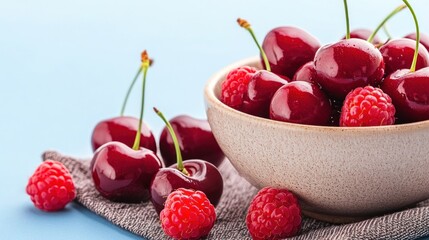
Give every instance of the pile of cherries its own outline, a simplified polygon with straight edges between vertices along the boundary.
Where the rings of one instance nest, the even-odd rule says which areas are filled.
[[[261,117],[285,122],[325,126],[372,126],[415,122],[429,119],[429,36],[420,33],[416,16],[410,4],[405,0],[404,4],[393,10],[374,31],[359,29],[350,32],[347,5],[345,0],[347,31],[345,38],[337,42],[322,46],[316,38],[305,31],[295,27],[278,27],[269,31],[260,47],[249,23],[242,19],[238,19],[239,25],[249,31],[259,48],[262,64],[265,70],[258,70],[249,66],[243,66],[231,71],[222,84],[220,100],[227,105],[242,112]],[[408,7],[412,14],[416,25],[416,33],[407,34],[404,38],[390,39],[383,43],[376,35],[391,17]],[[389,110],[375,116],[381,105],[374,97],[381,99]],[[347,118],[346,114],[354,114],[357,120],[350,125],[342,119]],[[354,105],[343,105],[349,93]],[[367,86],[371,86],[374,93],[368,94]],[[386,121],[390,116],[394,121]]]
[[[164,203],[170,193],[179,188],[198,190],[204,192],[214,207],[218,203],[223,191],[223,179],[217,168],[222,162],[225,156],[216,141],[206,120],[201,120],[185,115],[177,116],[168,122],[160,111],[153,108],[166,125],[161,134],[159,142],[159,148],[163,161],[158,156],[155,138],[147,125],[142,121],[144,108],[144,98],[146,75],[150,62],[146,50],[142,54],[142,63],[137,74],[132,83],[128,92],[129,93],[140,73],[143,72],[142,98],[140,119],[123,115],[124,110],[129,94],[127,94],[120,116],[99,122],[93,131],[91,142],[95,152],[90,167],[95,187],[103,197],[116,202],[137,203],[146,201],[150,199],[159,214],[164,207]]]
[[[258,70],[249,66],[243,66],[231,71],[223,82],[220,97],[225,104],[236,109],[256,116],[294,123],[328,126],[348,126],[347,113],[353,116],[354,126],[371,126],[420,121],[429,120],[429,36],[420,34],[417,19],[413,10],[407,1],[390,13],[374,31],[361,29],[350,32],[346,0],[344,0],[347,23],[347,33],[343,40],[322,47],[317,39],[303,30],[293,27],[279,27],[268,32],[261,47],[249,23],[242,19],[238,19],[239,25],[249,31],[258,46],[265,70]],[[223,190],[223,179],[217,168],[225,157],[214,137],[207,121],[184,115],[178,116],[168,121],[158,109],[153,109],[166,125],[161,134],[158,145],[162,160],[157,156],[158,150],[156,140],[150,129],[143,121],[146,76],[151,62],[145,50],[141,58],[141,65],[127,92],[120,116],[99,122],[93,131],[91,140],[94,153],[90,168],[95,188],[104,197],[115,202],[138,203],[150,200],[159,214],[164,208],[165,201],[169,198],[167,214],[161,214],[161,219],[172,212],[182,214],[176,203],[188,205],[188,209],[198,208],[192,201],[202,202],[201,207],[206,207],[205,195],[214,207],[219,203]],[[263,189],[256,197],[249,209],[246,222],[253,239],[281,238],[298,234],[301,222],[300,209],[294,195],[285,190]],[[391,17],[406,7],[411,11],[416,25],[416,33],[382,43],[376,34]],[[141,73],[143,75],[140,119],[123,115],[130,92]],[[166,233],[171,232],[170,236],[184,236],[177,232],[177,228],[185,229],[180,221],[167,221],[162,222],[163,228],[170,227]],[[207,235],[213,225],[215,216],[212,208],[208,217],[212,222],[190,239],[196,239]],[[279,219],[285,224],[284,229],[279,229],[274,237]],[[37,189],[31,185],[28,189],[30,195],[37,195]],[[279,193],[284,202],[272,197]],[[273,207],[275,201],[282,214]],[[184,221],[192,217],[187,211]],[[201,223],[193,219],[194,226]],[[74,186],[70,200],[74,197]]]

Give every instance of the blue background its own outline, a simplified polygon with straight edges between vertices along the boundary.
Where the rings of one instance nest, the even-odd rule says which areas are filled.
[[[10,1],[0,0],[0,157],[2,164],[0,168],[0,232],[3,239],[133,239],[138,237],[122,230],[74,203],[68,206],[65,211],[54,213],[45,213],[35,209],[25,191],[27,180],[40,162],[42,152],[49,149],[80,157],[91,157],[90,136],[93,128],[98,121],[118,115],[125,92],[140,62],[140,52],[145,48],[155,60],[154,66],[149,70],[148,78],[145,119],[158,137],[163,124],[150,109],[156,105],[169,118],[182,113],[201,118],[205,117],[203,98],[203,88],[207,79],[223,66],[240,59],[259,54],[247,32],[237,26],[235,21],[238,16],[250,21],[260,41],[269,30],[280,25],[296,25],[317,36],[323,44],[335,41],[345,34],[345,24],[342,0],[262,1],[247,0],[189,1],[132,1],[92,0],[56,1],[52,0],[26,1]],[[352,28],[364,27],[373,29],[385,15],[402,2],[398,1],[349,0],[349,7]],[[388,24],[393,35],[399,37],[415,30],[410,13],[403,11]],[[422,31],[429,34],[428,2],[420,0],[411,0],[419,17]],[[139,116],[139,87],[133,92],[126,112],[130,115]]]

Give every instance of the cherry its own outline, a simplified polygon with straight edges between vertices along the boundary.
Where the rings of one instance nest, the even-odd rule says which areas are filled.
[[[317,77],[316,72],[314,66],[314,61],[310,61],[299,68],[296,72],[292,79],[292,81],[304,81],[316,84],[318,84],[317,81]]]
[[[120,116],[100,121],[95,127],[92,133],[91,139],[91,143],[93,151],[95,151],[102,145],[108,142],[114,141],[118,141],[123,143],[132,148],[134,142],[135,136],[138,129],[139,119],[129,116],[124,116],[124,111],[131,91],[138,77],[143,69],[143,62],[139,68],[131,84],[128,89],[126,96],[123,103],[121,111]],[[149,127],[143,122],[142,125],[140,139],[141,139],[140,144],[141,147],[147,148],[155,152],[157,151],[155,139]],[[149,60],[151,65],[152,61]]]
[[[243,100],[243,103],[241,109],[242,112],[255,116],[264,117],[264,118],[267,117],[266,112],[266,111],[262,110],[266,108],[266,103],[264,102],[259,102],[251,101],[247,95],[246,95]]]
[[[407,0],[402,0],[408,7],[413,16],[416,27],[416,36],[414,57],[410,69],[404,69],[395,71],[384,80],[382,86],[382,90],[392,98],[392,101],[396,108],[398,120],[402,123],[414,122],[416,121],[429,120],[429,68],[427,67],[416,71],[419,48],[419,37],[420,39],[418,21],[414,11]]]
[[[272,97],[277,90],[284,85],[288,83],[288,81],[271,72],[265,71],[266,70],[261,70],[254,74],[248,86],[248,94],[249,102],[254,105],[253,111],[254,115],[267,118],[269,117],[269,108]]]
[[[338,99],[344,99],[347,94],[354,88],[370,85],[377,86],[381,81],[384,74],[384,62],[380,51],[368,42],[360,39],[346,39],[333,44],[322,47],[317,53],[315,57],[315,69],[319,83],[326,92],[331,96]]]
[[[332,111],[331,105],[329,100],[319,88],[317,85],[308,82],[300,81],[295,81],[285,85],[277,90],[272,99],[270,107],[270,119],[294,123],[314,125],[328,125]]]
[[[223,182],[222,177],[215,166],[208,162],[200,160],[188,160],[183,163],[184,168],[189,172],[187,176],[177,169],[177,164],[173,165],[170,167],[161,169],[155,176],[150,187],[151,199],[152,203],[159,214],[164,207],[164,203],[168,195],[175,190],[179,188],[183,188],[199,190],[205,193],[212,204],[216,207],[219,202],[223,191]]]
[[[429,52],[429,35],[424,33],[419,33],[420,35],[420,42]],[[414,33],[410,33],[405,36],[404,37],[404,38],[408,38],[414,40],[418,39],[417,38],[415,31]]]
[[[137,118],[129,116],[120,116],[104,120],[98,123],[94,129],[92,135],[91,141],[92,143],[92,147],[94,151],[104,144],[112,141],[116,141],[121,142],[127,145],[127,146],[132,147],[133,145],[136,133],[137,133],[139,120]],[[155,152],[157,151],[156,142],[154,136],[146,124],[142,123],[140,146],[151,150]]]
[[[159,214],[164,207],[164,203],[168,195],[175,190],[179,188],[183,188],[199,190],[205,193],[212,204],[215,206],[219,203],[223,190],[223,180],[221,175],[217,168],[212,164],[206,161],[200,160],[191,160],[183,161],[177,137],[172,126],[171,125],[160,111],[154,108],[154,110],[165,123],[170,133],[174,143],[178,163],[170,167],[161,169],[154,177],[151,183],[150,187],[151,201]]]
[[[308,62],[313,60],[316,52],[320,47],[320,42],[315,37],[303,30],[295,27],[285,26],[287,27],[278,27],[271,30],[264,39],[262,47],[266,54],[273,73],[284,75],[291,79],[298,68]]]
[[[161,162],[154,152],[146,148],[142,148],[135,150],[120,142],[108,142],[98,149],[94,155],[91,164],[91,171],[94,184],[96,188],[102,196],[112,201],[121,202],[135,203],[148,200],[150,196],[149,191],[150,183],[154,175],[158,172],[162,165]]]
[[[422,33],[420,33],[420,41],[419,41],[426,49],[427,50],[429,51],[429,35]],[[412,40],[416,40],[416,33],[411,33],[403,37],[405,38],[412,39]]]
[[[221,164],[225,157],[214,137],[209,124],[206,120],[198,119],[185,115],[180,115],[170,120],[170,123],[177,136],[183,160],[194,159],[203,159],[217,166]],[[162,131],[159,141],[160,152],[161,152],[165,165],[169,166],[175,163],[177,158],[175,150],[174,142],[166,126]]]
[[[311,83],[320,87],[314,67],[314,62],[312,61],[303,65],[295,74],[292,80],[293,81],[303,81]],[[331,126],[339,126],[339,122],[341,109],[342,105],[342,101],[338,101],[334,99],[330,99],[331,104],[332,106],[332,110],[329,123],[328,125]]]
[[[238,18],[237,20],[238,24],[249,32],[260,51],[266,70],[260,70],[253,74],[251,79],[248,84],[247,89],[243,103],[242,109],[243,111],[252,115],[268,118],[269,116],[269,107],[271,99],[275,92],[282,86],[291,80],[285,76],[280,76],[271,72],[270,64],[264,51],[257,40],[257,39],[250,24],[244,19]]]
[[[346,39],[333,44],[326,45],[320,48],[317,52],[314,59],[315,69],[319,83],[324,91],[331,97],[341,100],[345,98],[348,93],[355,88],[370,85],[376,86],[380,84],[384,73],[384,63],[383,58],[379,50],[373,45],[367,41],[359,39],[350,39],[348,14],[346,1],[345,2],[347,28]]]
[[[410,39],[402,38],[400,39],[395,39],[389,41],[380,48],[380,51],[383,57],[385,64],[385,75],[388,75],[392,73],[397,70],[408,68],[410,67],[412,63],[416,45],[416,41]],[[419,46],[416,70],[429,66],[429,52],[421,45]]]
[[[142,102],[141,103],[140,118],[137,131],[132,149],[122,143],[117,141],[106,143],[97,149],[92,159],[90,168],[95,187],[103,197],[113,201],[128,202],[140,202],[149,199],[149,190],[150,182],[154,176],[162,166],[161,162],[153,151],[140,147],[142,123],[144,104],[144,88],[148,67],[149,69],[149,59],[145,50],[142,55],[143,77]]]
[[[350,32],[350,38],[355,38],[359,39],[366,40],[370,37],[373,32],[372,30],[361,28],[357,29],[355,29]],[[377,45],[381,44],[383,43],[379,37],[375,35],[371,42],[372,44]],[[344,35],[342,39],[346,39],[346,35],[345,37]]]
[[[427,67],[414,72],[407,69],[397,70],[386,78],[381,86],[382,90],[392,98],[392,101],[396,108],[398,120],[402,123],[406,123],[420,121],[429,119],[429,68]]]

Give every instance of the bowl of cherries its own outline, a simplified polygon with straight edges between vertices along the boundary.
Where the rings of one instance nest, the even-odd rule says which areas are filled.
[[[241,175],[258,188],[271,186],[289,189],[299,198],[304,214],[318,218],[333,221],[345,221],[377,215],[407,207],[429,198],[429,173],[429,149],[427,141],[429,137],[429,60],[427,36],[419,32],[417,19],[409,3],[405,0],[404,4],[393,10],[374,31],[360,29],[350,32],[346,5],[347,33],[344,39],[322,46],[314,36],[297,27],[276,27],[266,35],[262,45],[258,43],[250,24],[241,18],[237,22],[251,34],[259,49],[260,56],[242,60],[227,66],[216,73],[209,79],[204,92],[207,117],[214,135],[222,150]],[[397,39],[390,39],[384,43],[377,38],[377,31],[393,16],[408,7],[416,23],[416,33]]]

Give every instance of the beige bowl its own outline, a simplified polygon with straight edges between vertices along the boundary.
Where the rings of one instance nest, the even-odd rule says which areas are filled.
[[[207,83],[205,90],[206,113],[214,135],[225,154],[241,175],[258,188],[269,186],[285,188],[295,193],[300,200],[304,213],[317,218],[335,222],[346,222],[397,210],[429,198],[429,121],[392,126],[352,128],[315,126],[287,123],[252,116],[235,110],[222,103],[219,99],[221,84],[229,71],[239,66],[248,65],[260,68],[259,59],[255,57],[232,64],[217,72]]]

